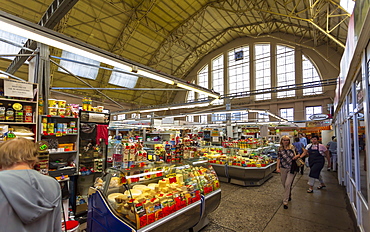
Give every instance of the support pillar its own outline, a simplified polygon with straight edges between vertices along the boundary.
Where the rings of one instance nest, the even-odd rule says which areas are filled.
[[[50,92],[50,60],[49,56],[50,54],[49,50],[49,46],[39,43],[37,43],[37,50],[38,50],[40,54],[30,61],[29,70],[29,77],[28,82],[38,83],[38,85],[39,97],[43,99],[44,103],[43,114],[45,114],[48,110],[48,100]]]

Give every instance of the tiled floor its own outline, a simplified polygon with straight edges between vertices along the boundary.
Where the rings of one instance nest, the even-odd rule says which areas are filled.
[[[288,209],[284,209],[282,203],[282,194],[283,188],[281,184],[279,174],[273,172],[273,177],[262,185],[257,187],[244,187],[227,183],[221,183],[222,195],[220,206],[213,212],[209,215],[210,223],[200,231],[207,232],[213,231],[222,232],[230,232],[234,231],[241,232],[271,232],[290,231],[305,232],[303,231],[334,232],[357,231],[356,225],[351,218],[347,206],[346,199],[345,188],[339,185],[336,178],[336,173],[323,170],[322,173],[327,187],[321,190],[317,190],[318,183],[316,181],[314,193],[307,193],[308,168],[303,175],[297,174],[293,185],[292,198]]]

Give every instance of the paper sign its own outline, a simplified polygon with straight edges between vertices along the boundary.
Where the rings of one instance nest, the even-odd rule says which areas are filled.
[[[30,83],[20,82],[9,80],[4,80],[4,96],[13,97],[28,98],[33,99],[33,85]]]
[[[212,142],[219,142],[219,137],[212,137]]]
[[[89,122],[105,123],[106,122],[105,119],[105,115],[103,114],[89,113]]]

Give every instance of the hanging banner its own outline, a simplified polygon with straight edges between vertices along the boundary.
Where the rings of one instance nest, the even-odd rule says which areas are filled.
[[[14,97],[27,98],[33,99],[33,86],[31,83],[21,82],[10,80],[4,80],[4,96],[10,97]]]

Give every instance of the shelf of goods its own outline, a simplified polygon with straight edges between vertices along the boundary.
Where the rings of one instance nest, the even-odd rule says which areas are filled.
[[[0,78],[0,141],[6,140],[7,133],[10,131],[9,128],[14,132],[13,134],[17,137],[23,137],[31,140],[35,140],[35,135],[37,135],[37,127],[36,127],[38,116],[38,101],[37,103],[38,95],[38,84],[14,80],[4,78]]]
[[[272,144],[271,145],[254,148],[249,148],[242,146],[244,148],[234,147],[230,147],[226,148],[222,147],[209,147],[206,156],[216,172],[220,181],[227,182],[244,186],[256,186],[261,185],[270,178],[272,177],[272,173],[276,168],[276,146]]]
[[[110,114],[101,112],[80,111],[80,145],[79,149],[80,153],[79,166],[80,170],[79,171],[81,175],[88,175],[97,172],[101,173],[104,169],[106,160],[107,148],[106,144],[108,144],[108,127]]]
[[[180,139],[176,145],[176,141],[172,141],[163,143],[157,142],[152,144],[153,148],[148,153],[148,159],[150,160],[157,161],[162,160],[168,163],[175,162],[182,162],[180,161],[185,160],[202,157],[205,150],[200,147],[197,142],[192,141],[185,139]]]
[[[78,155],[79,121],[79,117],[69,116],[61,116],[41,115],[39,120],[41,122],[39,130],[40,131],[38,140],[42,140],[48,142],[49,154],[49,158],[48,163],[41,172],[43,173],[47,173],[51,176],[55,177],[60,176],[70,176],[77,175],[77,170],[79,156]],[[45,160],[42,162],[46,162]]]
[[[176,139],[176,135],[177,135],[180,133],[176,131],[150,131],[152,132],[143,131],[143,137],[145,146],[146,145],[150,145],[154,143],[161,143],[165,141],[169,141],[167,142],[173,141]]]
[[[221,191],[218,179],[216,174],[206,159],[199,161],[188,161],[181,164],[170,164],[146,161],[140,162],[136,162],[136,166],[129,169],[120,169],[108,168],[105,176],[97,180],[94,187],[90,188],[87,231],[104,231],[108,232],[119,231],[185,231],[191,229],[197,232],[208,223],[208,219],[207,215],[218,207],[221,199]]]
[[[107,145],[106,144],[108,140],[108,127],[110,115],[109,113],[101,112],[101,110],[97,111],[87,111],[93,109],[90,104],[85,104],[88,100],[84,98],[83,102],[85,106],[83,104],[83,110],[79,111],[80,120],[79,141],[79,169],[78,171],[79,175],[77,179],[75,188],[76,192],[76,205],[72,205],[72,209],[74,210],[76,216],[82,216],[87,213],[88,191],[90,186],[94,185],[94,180],[101,175],[101,174],[106,167]]]

